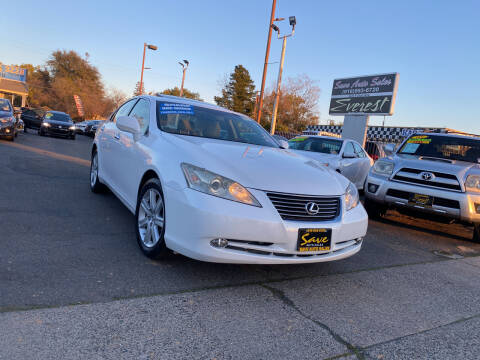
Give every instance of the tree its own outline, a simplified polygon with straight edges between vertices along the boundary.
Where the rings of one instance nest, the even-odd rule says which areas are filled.
[[[136,84],[135,89],[133,95],[134,96],[136,96],[141,95],[145,93],[145,90],[144,83],[142,83],[142,89],[140,89],[140,82],[139,80]]]
[[[107,96],[112,105],[112,108],[115,109],[119,107],[122,103],[126,101],[127,97],[127,95],[122,91],[118,89],[114,88],[110,88],[108,93]]]
[[[43,69],[39,66],[35,66],[31,64],[23,64],[19,66],[26,69],[27,69],[27,81],[28,93],[27,102],[29,106],[34,107],[40,107],[45,106],[50,103],[49,99],[52,94],[50,81],[51,81],[49,72],[45,69]]]
[[[204,101],[200,98],[200,94],[195,92],[189,91],[188,89],[184,88],[183,93],[183,97],[192,99],[197,100]],[[162,94],[175,96],[180,96],[180,90],[176,85],[176,87],[169,89],[164,90],[162,93]]]
[[[255,85],[249,74],[248,70],[241,65],[237,65],[234,70],[230,75],[222,90],[222,96],[218,97],[214,97],[215,102],[220,106],[224,107],[237,112],[242,113],[248,116],[253,116],[255,101]]]
[[[283,131],[302,131],[309,125],[317,124],[319,119],[318,109],[317,111],[320,90],[315,81],[311,80],[307,75],[301,75],[294,78],[288,78],[280,90],[276,130]],[[271,121],[275,96],[275,91],[271,89],[267,91],[264,101],[264,105],[261,122],[264,127],[269,129]]]

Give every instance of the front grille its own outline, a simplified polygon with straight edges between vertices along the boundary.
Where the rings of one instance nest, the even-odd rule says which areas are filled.
[[[394,175],[393,180],[395,180],[413,184],[420,185],[437,188],[449,190],[461,191],[462,189],[458,180],[456,176],[452,174],[410,168],[402,168]],[[434,175],[434,178],[431,180],[424,180],[421,176],[421,172],[428,172]]]
[[[268,192],[266,193],[281,217],[285,220],[304,221],[322,221],[335,219],[340,213],[340,197],[328,197],[304,195],[288,194],[272,192]],[[312,202],[318,205],[318,213],[314,215],[309,214],[306,209],[306,205],[311,202]]]
[[[433,205],[450,208],[456,209],[460,209],[460,205],[459,201],[438,197],[432,197],[433,199]],[[413,193],[405,191],[394,189],[388,189],[386,195],[401,199],[408,200],[413,196]]]

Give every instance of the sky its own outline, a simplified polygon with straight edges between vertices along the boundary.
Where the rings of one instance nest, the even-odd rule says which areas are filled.
[[[480,23],[478,19],[480,0],[445,1],[441,0],[390,1],[358,0],[327,1],[321,0],[277,0],[276,17],[297,16],[296,34],[287,41],[283,79],[305,74],[316,81],[321,90],[318,109],[321,123],[325,124],[329,120],[342,121],[343,117],[329,116],[328,111],[333,79],[354,76],[398,72],[400,77],[394,115],[385,118],[385,126],[447,127],[480,134],[480,118],[476,111],[480,95]],[[146,91],[159,91],[180,85],[182,72],[178,60],[190,60],[184,87],[199,93],[204,100],[213,103],[213,97],[220,94],[220,83],[239,63],[248,69],[258,89],[260,88],[272,0],[218,0],[94,1],[86,0],[79,2],[52,0],[45,2],[25,0],[20,5],[13,1],[4,1],[0,15],[3,36],[0,42],[0,62],[7,64],[31,63],[42,66],[53,51],[59,49],[74,50],[83,55],[88,52],[90,62],[97,67],[107,88],[118,88],[130,96],[139,80],[144,41],[158,46],[158,51],[148,51],[146,58],[144,79]],[[273,36],[266,87],[272,87],[276,81],[282,41]],[[370,125],[381,125],[384,116],[371,116]],[[291,31],[287,20],[278,24],[283,32]]]

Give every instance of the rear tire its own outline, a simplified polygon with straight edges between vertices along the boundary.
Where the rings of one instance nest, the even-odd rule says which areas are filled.
[[[165,212],[165,204],[161,184],[158,179],[154,178],[147,181],[141,189],[138,197],[135,215],[135,229],[138,243],[142,251],[148,258],[159,259],[167,257],[170,253],[169,249],[166,246],[164,237],[166,221]]]
[[[95,193],[103,193],[105,190],[105,185],[102,184],[99,179],[98,174],[99,163],[98,160],[98,155],[97,151],[94,151],[92,155],[91,161],[90,172],[90,187],[92,192]]]
[[[369,216],[369,218],[374,219],[378,219],[382,217],[386,214],[387,208],[385,205],[378,203],[368,199],[369,198],[365,198],[364,203],[365,210],[366,210]]]

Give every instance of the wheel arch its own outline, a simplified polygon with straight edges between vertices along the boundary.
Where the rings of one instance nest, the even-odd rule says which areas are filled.
[[[149,169],[147,170],[146,170],[141,179],[137,190],[137,200],[143,186],[148,180],[153,179],[157,179],[161,182],[160,176],[158,174],[154,169]]]

